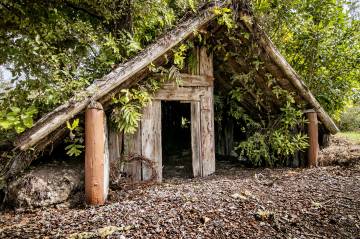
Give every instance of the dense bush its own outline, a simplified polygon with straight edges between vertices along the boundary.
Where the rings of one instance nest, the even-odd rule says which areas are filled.
[[[350,108],[341,114],[340,123],[340,129],[343,131],[360,131],[360,106],[357,106]]]

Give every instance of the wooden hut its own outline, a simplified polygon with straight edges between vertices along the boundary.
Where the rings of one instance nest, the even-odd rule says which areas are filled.
[[[111,95],[142,81],[153,75],[149,68],[152,63],[158,66],[166,64],[166,59],[172,56],[173,50],[181,43],[185,41],[191,41],[195,35],[201,32],[207,35],[209,40],[215,41],[219,39],[226,43],[225,48],[234,52],[240,52],[242,42],[246,40],[249,36],[256,45],[259,57],[264,64],[262,69],[257,71],[254,81],[257,87],[270,97],[274,97],[272,108],[280,107],[264,80],[267,74],[271,74],[275,79],[277,86],[295,93],[297,102],[303,104],[310,121],[309,128],[310,142],[310,161],[315,165],[318,148],[318,118],[321,130],[324,134],[335,133],[339,130],[332,120],[305,85],[300,77],[279,52],[245,7],[237,5],[235,21],[242,33],[230,39],[226,39],[226,26],[219,24],[214,9],[225,6],[222,4],[208,4],[193,15],[183,21],[129,61],[117,67],[107,75],[97,80],[82,92],[40,119],[34,126],[19,137],[15,144],[17,156],[13,158],[3,176],[8,179],[27,167],[39,152],[43,152],[66,135],[65,123],[74,117],[85,112],[86,144],[85,152],[87,181],[86,191],[90,202],[97,203],[102,203],[106,197],[108,181],[109,162],[119,160],[122,154],[135,153],[148,159],[153,163],[158,181],[162,180],[162,143],[161,108],[162,102],[169,101],[187,102],[191,106],[191,142],[192,176],[207,176],[215,171],[215,140],[213,91],[215,82],[221,82],[226,85],[226,74],[234,72],[247,72],[252,66],[241,58],[241,54],[229,55],[225,61],[205,47],[195,47],[195,55],[197,59],[195,70],[181,73],[182,84],[165,83],[152,97],[152,101],[143,111],[143,115],[140,126],[134,135],[126,135],[107,127],[105,113],[110,107]],[[151,173],[145,164],[135,162],[124,169],[137,180],[146,180],[151,177]],[[243,107],[250,112],[254,110],[262,110],[255,106],[254,92],[247,90],[247,100],[243,102]]]

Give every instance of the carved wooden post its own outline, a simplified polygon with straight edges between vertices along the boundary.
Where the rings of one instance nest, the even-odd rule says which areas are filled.
[[[97,205],[103,205],[106,199],[108,190],[109,170],[109,164],[106,127],[106,119],[101,103],[91,103],[86,110],[85,115],[85,195],[87,203]]]
[[[308,167],[316,167],[318,163],[318,154],[319,150],[318,137],[318,124],[317,113],[313,110],[308,110],[304,112],[308,115],[307,116],[309,122],[308,127],[309,146],[308,153]]]

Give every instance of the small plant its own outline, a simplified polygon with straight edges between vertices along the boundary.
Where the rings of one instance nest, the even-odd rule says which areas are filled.
[[[235,23],[232,18],[233,14],[232,13],[232,9],[223,7],[215,7],[213,11],[214,11],[214,14],[218,16],[218,20],[217,20],[220,25],[224,25],[229,29],[231,29],[235,27]]]
[[[112,104],[115,105],[114,109],[112,110],[111,117],[113,123],[118,131],[123,131],[131,134],[135,133],[139,125],[140,120],[142,115],[141,111],[147,104],[151,102],[150,94],[147,91],[135,89],[123,89],[120,94],[112,99]]]
[[[66,123],[67,128],[69,131],[69,138],[65,140],[67,141],[65,142],[70,143],[65,147],[66,153],[67,155],[71,157],[76,157],[80,156],[83,151],[84,147],[83,142],[83,138],[78,135],[83,135],[83,130],[79,125],[79,120],[77,117],[71,124],[68,120]]]
[[[189,126],[191,123],[192,122],[185,117],[181,117],[181,128],[189,128]]]
[[[177,51],[174,52],[174,65],[178,67],[180,69],[182,69],[184,66],[186,55],[186,53],[189,48],[189,46],[185,44],[181,44],[177,50]]]

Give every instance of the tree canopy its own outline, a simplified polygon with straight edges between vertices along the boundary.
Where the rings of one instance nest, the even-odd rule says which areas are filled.
[[[360,25],[359,18],[356,17],[357,7],[355,2],[332,0],[306,0],[284,1],[281,0],[277,1],[257,1],[256,10],[261,21],[269,33],[272,39],[280,50],[285,56],[289,62],[299,73],[320,102],[328,111],[334,115],[343,109],[346,103],[353,99],[358,93],[360,69],[359,65],[360,53],[360,39],[359,35]]]
[[[69,98],[96,79],[107,73],[118,64],[121,64],[151,42],[161,33],[172,26],[178,17],[183,15],[185,10],[197,8],[192,0],[179,1],[159,0],[140,1],[106,0],[31,1],[23,0],[15,1],[1,0],[0,7],[0,65],[5,66],[12,74],[11,83],[5,82],[1,84],[0,106],[0,129],[6,134],[2,134],[1,141],[6,140],[32,126],[34,120]]]

